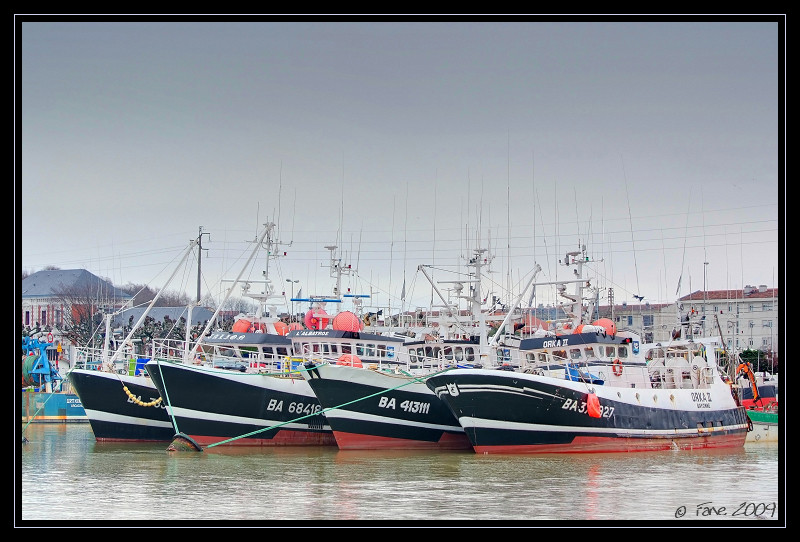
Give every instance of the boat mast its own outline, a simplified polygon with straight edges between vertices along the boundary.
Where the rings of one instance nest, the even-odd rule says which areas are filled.
[[[507,312],[506,316],[497,329],[490,342],[490,346],[496,346],[498,343],[498,339],[501,335],[515,311],[518,307],[523,297],[534,281],[536,277],[541,270],[541,266],[537,263],[534,268],[533,273],[531,278],[514,303]]]
[[[255,243],[255,247],[240,272],[235,281],[227,291],[223,300],[218,304],[217,308],[212,316],[209,320],[205,328],[198,338],[190,353],[187,357],[190,359],[196,353],[203,341],[202,340],[211,328],[223,306],[230,296],[234,288],[238,283],[260,247],[267,236],[275,227],[275,223],[267,223],[261,236]]]
[[[177,266],[165,284],[159,291],[150,303],[131,330],[128,335],[123,341],[121,346],[117,348],[108,363],[109,369],[113,369],[113,364],[124,349],[124,345],[128,344],[134,333],[145,319],[152,308],[175,276],[194,247],[197,243],[197,240],[192,240]]]

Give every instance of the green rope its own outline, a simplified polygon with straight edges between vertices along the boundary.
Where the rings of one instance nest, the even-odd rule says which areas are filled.
[[[41,406],[34,414],[34,415],[30,417],[27,423],[23,426],[22,433],[24,439],[24,433],[27,428],[33,421],[39,413],[53,396],[55,392],[51,392],[50,395]],[[66,375],[62,378],[62,382],[61,387],[63,392],[63,381],[68,378],[69,374],[72,372],[72,368],[70,368]]]
[[[55,392],[51,392],[47,399],[45,401],[29,419],[28,421],[23,428],[22,431],[23,435],[27,428],[33,421],[38,415],[41,410],[43,409],[46,404],[53,396]]]
[[[164,388],[164,393],[167,400],[168,410],[174,430],[178,434],[179,432],[176,421],[174,416],[173,411],[169,398],[168,392],[161,368],[161,359],[156,359],[157,364],[159,371],[159,376],[160,374],[162,384]]]
[[[322,414],[331,410],[337,409],[360,401],[386,393],[414,383],[422,381],[432,376],[446,372],[453,368],[449,367],[441,371],[415,378],[398,386],[374,393],[336,406],[321,410],[312,414],[306,415],[259,430],[254,431],[243,435],[208,445],[206,448],[209,448],[254,435],[259,433],[277,428],[303,419]],[[407,376],[414,376],[404,371],[400,371]]]

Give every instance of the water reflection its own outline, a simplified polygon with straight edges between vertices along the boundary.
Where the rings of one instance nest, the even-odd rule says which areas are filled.
[[[466,452],[392,451],[339,451],[336,447],[274,448],[213,447],[201,452],[166,452],[166,443],[140,444],[96,443],[87,424],[38,424],[25,432],[30,442],[22,446],[21,513],[23,520],[113,519],[118,520],[233,520],[279,522],[391,520],[408,521],[428,520],[466,522],[477,520],[514,522],[635,520],[673,521],[681,508],[685,519],[695,519],[699,505],[706,503],[731,508],[742,502],[779,502],[779,445],[760,444],[739,449],[645,453],[526,456],[488,456]]]

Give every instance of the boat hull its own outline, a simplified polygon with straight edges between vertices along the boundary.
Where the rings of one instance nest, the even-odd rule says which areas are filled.
[[[26,423],[49,423],[88,422],[89,420],[79,397],[75,393],[34,391],[22,389],[22,421]]]
[[[308,368],[304,375],[323,407],[336,439],[337,446],[343,450],[378,450],[401,449],[452,450],[468,450],[472,447],[463,429],[445,404],[440,401],[423,382],[403,374],[387,373],[369,369],[339,365],[323,364]]]
[[[150,361],[146,367],[174,419],[177,429],[202,446],[216,445],[235,446],[336,446],[335,438],[324,415],[318,413],[323,409],[309,386],[300,376],[284,377],[273,374],[246,373],[198,366]]]
[[[175,433],[174,429],[162,401],[152,406],[142,406],[159,400],[159,393],[149,378],[145,376],[120,375],[103,371],[83,369],[73,369],[68,377],[84,408],[96,440],[101,441],[139,441],[143,442],[158,441],[170,441]]]
[[[762,443],[779,442],[779,415],[777,411],[752,410],[748,408],[747,413],[752,423],[753,429],[747,435],[746,443]]]
[[[744,408],[737,406],[728,388],[724,384],[696,390],[680,389],[626,388],[586,384],[542,376],[491,370],[456,370],[427,379],[427,384],[450,408],[463,427],[476,453],[599,453],[730,447],[743,446],[748,430],[748,421]],[[587,406],[590,390],[596,394],[600,405],[600,417],[589,416]]]

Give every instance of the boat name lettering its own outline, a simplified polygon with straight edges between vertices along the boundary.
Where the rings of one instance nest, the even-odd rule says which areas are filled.
[[[568,346],[569,339],[556,339],[552,340],[543,341],[542,348],[550,348],[564,346]]]
[[[400,404],[400,409],[406,412],[415,413],[428,414],[430,411],[430,403],[424,402],[404,400]],[[396,399],[382,396],[379,401],[379,407],[384,408],[396,409]]]
[[[580,413],[587,413],[587,403],[584,401],[580,401],[573,399],[567,398],[562,405],[562,409],[574,411]],[[601,413],[601,417],[608,418],[612,417],[615,407],[600,405]]]
[[[66,400],[67,404],[72,404],[81,405],[80,399],[72,397],[67,397]]]
[[[696,403],[709,403],[712,401],[710,392],[691,392],[691,396],[692,400]],[[710,408],[708,405],[704,408]]]
[[[218,340],[241,340],[245,338],[243,334],[219,333],[215,333],[211,335],[210,334],[209,339]]]
[[[326,331],[301,331],[297,334],[303,336],[327,336],[329,333]]]
[[[306,415],[315,414],[321,410],[321,405],[312,403],[294,402],[289,402],[287,411],[291,414]],[[266,410],[271,411],[282,412],[284,407],[282,400],[275,399],[271,399],[267,405]]]

